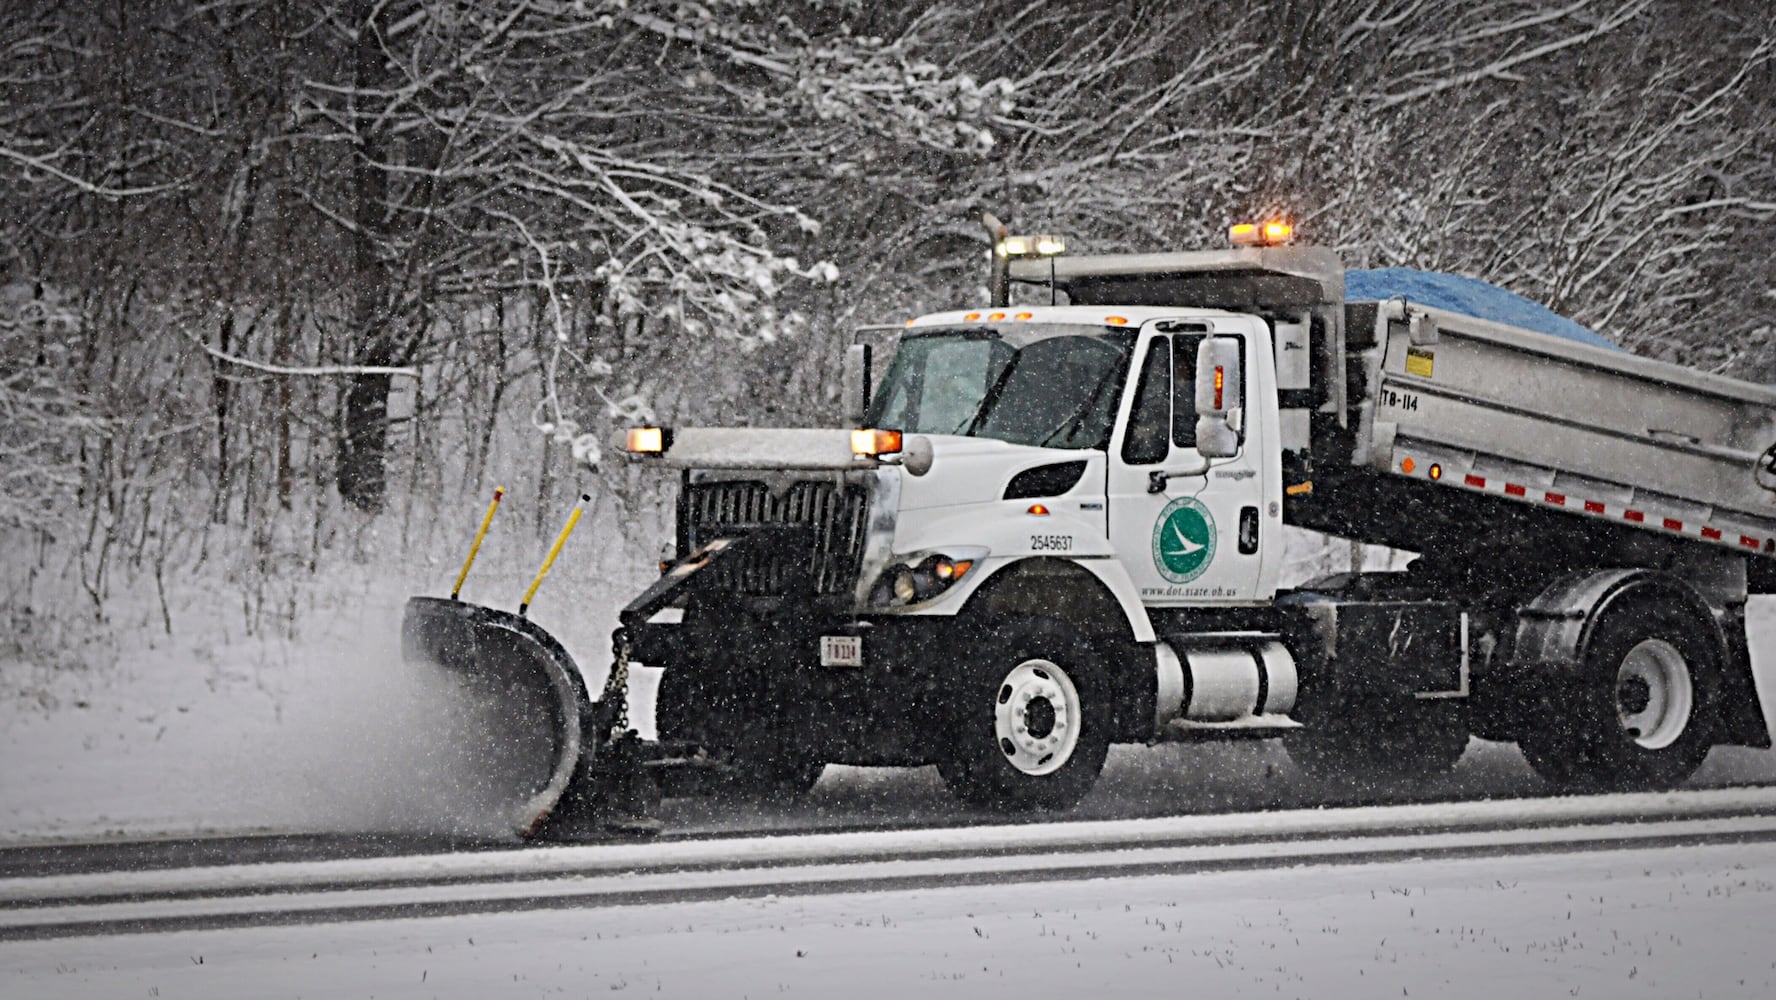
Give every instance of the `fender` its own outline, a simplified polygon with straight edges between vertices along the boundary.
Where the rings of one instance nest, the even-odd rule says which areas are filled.
[[[1084,571],[1106,590],[1120,610],[1133,640],[1139,643],[1155,642],[1155,632],[1135,586],[1119,560],[1107,557],[1092,557],[1065,559],[1045,554],[1008,556],[991,555],[960,583],[933,601],[897,612],[902,614],[929,616],[955,616],[961,614],[971,598],[990,583],[1006,575],[1045,565],[1059,564]]]
[[[1672,577],[1637,567],[1602,571],[1578,570],[1560,577],[1520,611],[1512,661],[1523,669],[1552,669],[1566,676],[1577,675],[1588,654],[1594,625],[1611,604],[1629,591],[1650,587],[1666,593],[1671,601],[1685,607],[1694,619],[1715,622],[1712,610],[1692,588]],[[1717,623],[1710,636],[1714,654],[1723,665],[1728,662],[1726,647]]]
[[[931,519],[904,512],[897,526],[894,547],[898,553],[941,551],[946,547],[985,547],[990,555],[953,588],[929,603],[899,613],[922,615],[956,615],[975,592],[1005,569],[1034,560],[1055,560],[1078,566],[1092,575],[1116,600],[1136,642],[1153,642],[1155,635],[1137,588],[1116,554],[1101,522],[1057,509],[1043,516],[1028,514],[1032,500],[995,500],[932,511]]]
[[[1756,747],[1771,747],[1771,734],[1760,704],[1744,641],[1730,638],[1743,635],[1743,624],[1723,628],[1721,617],[1694,588],[1672,575],[1642,568],[1597,571],[1579,570],[1560,577],[1519,612],[1512,664],[1523,674],[1550,672],[1562,677],[1575,677],[1587,657],[1595,624],[1612,603],[1630,592],[1652,589],[1671,603],[1685,607],[1696,621],[1709,623],[1708,638],[1721,669],[1725,693],[1719,735],[1727,742]],[[1724,613],[1730,620],[1743,613],[1730,608]]]

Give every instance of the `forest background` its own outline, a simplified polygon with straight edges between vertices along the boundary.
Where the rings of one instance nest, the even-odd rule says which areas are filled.
[[[611,431],[634,421],[803,425],[836,420],[839,357],[854,328],[984,299],[986,209],[1024,230],[1063,233],[1074,251],[1152,251],[1218,244],[1229,221],[1281,213],[1356,266],[1440,268],[1495,282],[1565,313],[1636,352],[1753,380],[1776,382],[1776,67],[1776,18],[1766,0],[1274,0],[1250,4],[866,0],[14,0],[0,26],[0,654],[41,664],[74,663],[103,636],[175,632],[225,616],[244,632],[294,634],[317,601],[315,581],[380,574],[445,588],[495,482],[509,488],[491,574],[524,574],[582,490],[592,511],[561,571],[621,591],[644,578],[669,527],[668,483],[599,455]]]

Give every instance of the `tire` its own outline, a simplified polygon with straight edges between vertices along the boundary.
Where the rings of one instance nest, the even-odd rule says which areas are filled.
[[[1418,710],[1400,717],[1388,718],[1380,714],[1364,715],[1350,710],[1285,735],[1282,742],[1292,761],[1312,780],[1339,789],[1381,791],[1408,788],[1451,772],[1462,757],[1470,740],[1462,714],[1449,710]]]
[[[1595,622],[1578,676],[1553,686],[1542,715],[1518,742],[1528,764],[1544,779],[1565,791],[1659,789],[1678,785],[1693,774],[1712,747],[1720,695],[1720,653],[1711,621],[1703,622],[1688,604],[1652,588],[1639,588],[1610,602]]]
[[[656,694],[655,713],[656,729],[661,741],[695,743],[729,766],[729,773],[712,787],[717,796],[768,802],[791,801],[805,795],[815,786],[826,765],[805,750],[794,746],[774,718],[757,712],[746,713],[757,702],[726,686],[706,670],[694,666],[667,667],[662,673]]]
[[[953,794],[969,805],[1006,813],[1070,809],[1091,789],[1103,767],[1108,750],[1114,717],[1110,685],[1090,646],[1069,627],[1053,619],[1030,617],[990,621],[970,645],[952,714],[951,743],[938,769]]]

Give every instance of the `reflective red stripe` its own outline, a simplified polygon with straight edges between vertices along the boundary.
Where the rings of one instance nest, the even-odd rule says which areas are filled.
[[[1728,540],[1722,529],[1703,525],[1686,528],[1685,520],[1654,514],[1655,521],[1668,531],[1677,532],[1696,531],[1702,539],[1719,542]],[[1584,511],[1589,514],[1607,514],[1606,502],[1590,500],[1580,501],[1563,493],[1544,491],[1542,495],[1546,503],[1561,507],[1576,506],[1582,502]],[[1754,551],[1776,551],[1776,538],[1766,540],[1747,535],[1739,535],[1738,546]],[[1638,524],[1647,524],[1647,512],[1630,508],[1621,511],[1622,520]],[[1504,495],[1528,499],[1528,487],[1507,482],[1501,485]],[[1466,473],[1462,480],[1467,487],[1478,489],[1487,489],[1488,478]]]

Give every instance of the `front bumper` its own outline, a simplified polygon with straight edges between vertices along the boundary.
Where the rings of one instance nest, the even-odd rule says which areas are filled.
[[[722,673],[721,687],[738,692],[757,715],[748,724],[771,728],[824,761],[868,765],[920,765],[935,762],[955,714],[954,665],[960,655],[955,619],[900,616],[858,618],[815,613],[765,616],[693,614],[678,622],[650,621],[631,628],[634,660],[650,667]],[[854,636],[861,642],[862,666],[822,665],[821,636]]]

